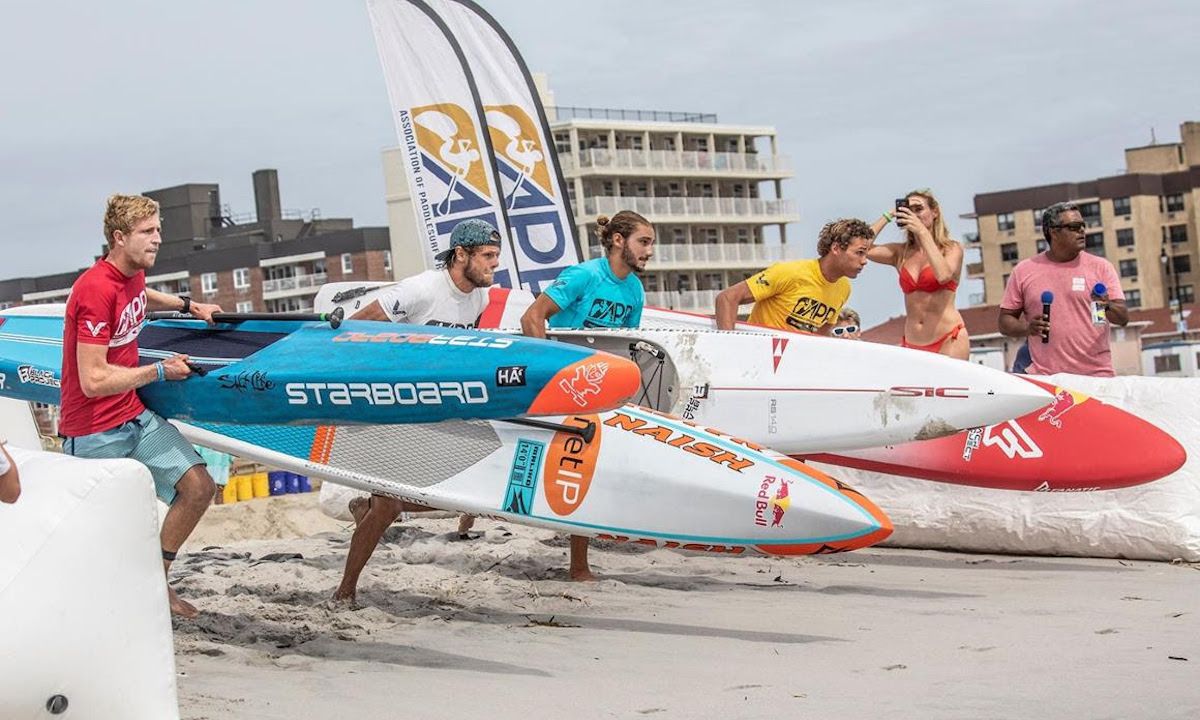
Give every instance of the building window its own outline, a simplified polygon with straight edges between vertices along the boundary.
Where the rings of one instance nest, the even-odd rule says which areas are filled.
[[[326,273],[326,268],[325,259],[324,258],[313,261],[313,270],[314,274],[322,275]]]
[[[1172,266],[1173,272],[1177,274],[1191,272],[1190,255],[1177,255],[1172,257]]]
[[[217,273],[203,273],[201,276],[201,284],[202,292],[208,294],[215,293],[217,290]]]
[[[1093,233],[1087,234],[1085,240],[1085,250],[1094,255],[1101,256],[1105,256],[1103,237],[1103,233]]]
[[[1044,252],[1048,249],[1048,242],[1044,239],[1038,239],[1036,245],[1038,254]]]
[[[1101,224],[1100,211],[1100,202],[1091,202],[1089,203],[1083,203],[1079,205],[1080,212],[1086,224],[1090,226],[1098,226]]]
[[[350,274],[354,272],[352,254],[348,253],[343,253],[341,256],[341,266],[343,274]]]
[[[236,303],[236,313],[248,313],[253,312],[253,301],[240,301]]]
[[[1194,293],[1192,285],[1186,285],[1179,287],[1178,298],[1181,304],[1190,304],[1194,303]],[[1168,293],[1171,300],[1175,300],[1177,295],[1176,290],[1173,286]]]
[[[1007,289],[1008,282],[1011,275],[1007,273],[1002,275],[1002,287]]]
[[[1119,261],[1119,267],[1120,277],[1125,278],[1136,278],[1138,274],[1137,259],[1123,259]]]
[[[1131,214],[1131,202],[1129,197],[1121,197],[1112,199],[1113,207],[1113,212],[1115,216],[1127,216]]]
[[[1173,194],[1165,196],[1165,206],[1166,212],[1179,212],[1184,210],[1184,200],[1182,194]]]
[[[1014,262],[1018,260],[1019,256],[1017,243],[1005,243],[1000,246],[1001,257],[1002,261],[1009,262]]]
[[[250,284],[249,275],[249,268],[236,268],[233,272],[233,282],[235,289],[244,289],[249,288]]]
[[[184,278],[178,282],[178,294],[187,294],[191,292],[190,285],[190,278]]]
[[[997,215],[997,229],[1000,231],[1006,231],[1013,230],[1015,227],[1014,213],[1010,212]]]
[[[1116,231],[1117,246],[1122,247],[1133,246],[1135,243],[1134,236],[1134,232],[1132,228],[1123,228]]]
[[[385,250],[383,255],[384,265],[384,271],[390,273],[392,270],[392,255],[390,250]]]
[[[1170,226],[1164,226],[1163,230],[1164,240],[1173,243],[1186,243],[1188,239],[1187,225],[1174,225]]]
[[[1155,374],[1161,374],[1165,372],[1179,372],[1181,368],[1180,356],[1176,354],[1160,355],[1155,357]]]
[[[1045,208],[1037,208],[1032,211],[1033,217],[1033,223],[1035,228],[1042,228],[1042,216]]]
[[[1128,308],[1141,308],[1141,290],[1129,290],[1125,292],[1125,300]]]

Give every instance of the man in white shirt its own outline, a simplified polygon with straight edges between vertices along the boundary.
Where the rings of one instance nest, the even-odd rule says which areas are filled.
[[[377,299],[353,315],[353,320],[377,320],[411,324],[474,328],[487,304],[495,270],[499,265],[501,236],[493,226],[483,220],[465,220],[452,230],[449,249],[434,258],[444,266],[439,270],[429,270],[401,281],[385,289]],[[405,511],[420,511],[428,508],[381,495],[371,495],[365,512],[355,513],[358,522],[351,543],[342,580],[333,597],[336,602],[353,602],[360,574],[387,528]],[[459,527],[460,536],[465,535],[472,522],[471,516],[464,514]]]

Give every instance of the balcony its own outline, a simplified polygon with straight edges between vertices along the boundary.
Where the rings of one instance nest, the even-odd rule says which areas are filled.
[[[807,256],[797,244],[772,245],[741,243],[705,243],[701,244],[655,244],[654,255],[647,267],[648,271],[724,268],[762,268],[779,261],[803,259]],[[599,257],[602,249],[597,245],[592,245],[588,248],[591,258]]]
[[[263,280],[263,299],[268,300],[301,295],[314,295],[327,280],[327,273],[299,274],[291,277]]]
[[[684,291],[658,291],[645,293],[646,305],[677,310],[698,312],[706,314],[713,314],[715,306],[715,299],[720,290],[686,290]]]
[[[599,214],[614,215],[622,210],[631,210],[647,217],[651,222],[664,223],[706,222],[711,223],[783,223],[799,221],[796,203],[790,200],[743,198],[718,198],[672,197],[659,198],[624,196],[597,196],[583,199],[583,215],[576,220],[581,224],[587,222]]]
[[[680,176],[693,175],[719,175],[765,177],[789,177],[794,173],[791,161],[788,156],[754,153],[619,149],[589,149],[574,153],[562,153],[559,157],[565,175],[629,174],[641,176],[650,175]]]

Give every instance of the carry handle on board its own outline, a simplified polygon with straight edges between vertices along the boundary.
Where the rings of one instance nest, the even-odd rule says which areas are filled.
[[[332,329],[337,329],[341,324],[344,318],[344,309],[339,307],[328,313],[229,313],[219,312],[212,315],[213,323],[228,323],[233,324],[251,321],[308,321],[329,322]],[[194,320],[194,316],[172,311],[165,312],[152,312],[147,314],[147,320]]]

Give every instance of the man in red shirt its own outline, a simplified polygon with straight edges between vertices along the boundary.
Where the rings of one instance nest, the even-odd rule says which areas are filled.
[[[110,252],[76,280],[68,300],[65,316],[59,429],[66,454],[88,458],[133,458],[145,464],[153,476],[158,497],[170,506],[163,523],[160,536],[165,572],[211,502],[215,486],[200,457],[174,426],[145,408],[134,390],[153,382],[183,380],[191,374],[187,356],[175,355],[152,365],[140,366],[137,340],[148,310],[176,310],[210,322],[220,307],[145,289],[145,271],[154,265],[161,240],[158,202],[142,196],[113,195],[108,199],[103,228]],[[197,609],[177,596],[168,584],[171,613],[195,618]]]

